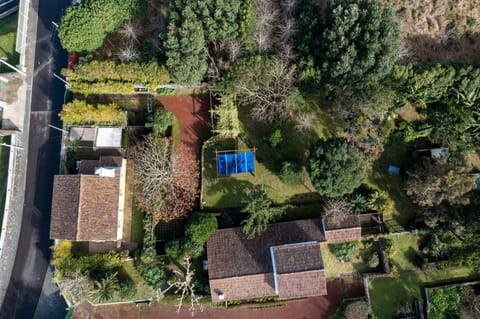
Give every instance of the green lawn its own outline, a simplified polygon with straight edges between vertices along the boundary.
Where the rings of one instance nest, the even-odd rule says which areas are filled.
[[[269,197],[277,204],[287,203],[305,205],[319,202],[320,197],[312,185],[306,170],[307,159],[306,155],[310,144],[321,138],[325,138],[333,136],[337,128],[324,112],[317,106],[307,102],[305,107],[314,111],[314,132],[308,137],[302,135],[295,130],[293,122],[289,121],[275,128],[270,125],[263,125],[254,121],[250,117],[246,108],[239,108],[239,114],[241,135],[235,140],[222,140],[214,138],[204,144],[202,158],[202,203],[205,208],[222,208],[242,206],[242,202],[245,198],[245,190],[254,185],[262,184],[266,186],[266,191]],[[216,170],[215,150],[238,150],[256,147],[255,174],[241,174],[217,179]],[[298,184],[287,185],[282,182],[278,176],[281,165],[285,161],[297,162],[302,168],[302,179]],[[279,129],[281,133],[281,142],[276,148],[269,143],[269,138],[275,129]]]
[[[132,242],[137,243],[140,245],[144,244],[143,243],[143,235],[144,237],[143,224],[144,212],[140,210],[137,206],[134,201],[132,209],[132,213],[131,234],[131,238]]]
[[[335,278],[339,277],[342,273],[359,273],[373,271],[373,269],[370,269],[362,260],[361,256],[365,251],[363,243],[358,241],[356,249],[353,252],[351,256],[350,262],[343,262],[339,261],[331,251],[328,245],[322,247],[321,249],[323,262],[326,273],[327,279]]]
[[[421,239],[421,235],[411,234],[403,234],[399,235],[391,235],[387,237],[392,239],[394,248],[393,253],[389,255],[389,259],[391,263],[397,267],[398,271],[409,271],[416,270],[415,262],[419,257],[419,246]]]
[[[156,293],[154,289],[150,288],[145,282],[136,269],[132,261],[128,261],[124,263],[123,268],[128,275],[134,282],[137,290],[135,295],[134,300],[139,300],[146,299],[154,297]]]
[[[370,297],[374,314],[379,318],[386,319],[395,319],[396,310],[407,303],[411,304],[412,301],[416,299],[423,300],[423,290],[424,286],[443,282],[449,280],[473,277],[476,275],[471,269],[465,268],[454,269],[425,272],[420,271],[416,272],[402,272],[396,277],[377,278],[368,281]]]
[[[19,60],[19,54],[15,51],[16,37],[17,23],[18,15],[14,14],[0,21],[0,57],[7,57],[10,64],[14,65],[18,64]],[[0,67],[0,72],[11,72],[11,70],[2,64]]]
[[[6,193],[8,174],[9,156],[10,152],[10,148],[6,147],[0,147],[0,224],[3,219],[4,207],[5,207]],[[0,137],[0,143],[5,143],[10,144],[10,136]]]
[[[263,184],[268,195],[275,203],[280,204],[288,202],[295,203],[310,203],[319,201],[320,197],[311,184],[307,173],[303,171],[303,179],[301,183],[291,185],[287,185],[281,182],[275,172],[268,168],[264,162],[255,161],[256,170],[255,174],[242,174],[226,177],[221,177],[217,179],[216,172],[216,167],[215,150],[245,149],[247,146],[240,141],[236,144],[232,139],[215,143],[211,141],[207,141],[203,149],[202,196],[202,204],[205,209],[214,208],[240,207],[246,198],[245,191],[254,185]]]
[[[413,150],[413,145],[403,143],[396,145],[387,145],[379,160],[375,161],[372,168],[368,174],[367,184],[371,187],[385,192],[392,204],[383,211],[385,220],[387,221],[387,226],[395,223],[398,229],[393,228],[389,230],[400,230],[406,227],[413,217],[414,208],[409,199],[403,190],[403,182],[402,177],[388,173],[388,169],[389,165],[394,165],[401,168],[406,167],[411,160],[410,155]]]

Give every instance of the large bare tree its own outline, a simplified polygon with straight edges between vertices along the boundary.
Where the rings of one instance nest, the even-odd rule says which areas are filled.
[[[295,70],[293,67],[288,67],[281,60],[274,58],[264,58],[260,59],[248,60],[241,66],[241,71],[237,72],[233,81],[233,85],[236,92],[238,92],[237,99],[239,104],[251,106],[250,116],[254,119],[261,122],[272,122],[279,119],[284,119],[288,117],[293,107],[291,96],[292,98]]]
[[[166,138],[161,138],[152,134],[146,137],[144,141],[138,144],[134,154],[135,170],[135,184],[137,188],[137,197],[140,207],[150,214],[156,219],[170,220],[183,215],[190,210],[193,206],[198,194],[198,180],[199,176],[198,167],[194,152],[182,143],[173,147],[170,140]]]

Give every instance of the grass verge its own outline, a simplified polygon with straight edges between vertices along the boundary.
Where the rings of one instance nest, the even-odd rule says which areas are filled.
[[[4,19],[0,20],[0,57],[7,57],[10,64],[15,65],[19,63],[19,54],[15,50],[16,41],[17,27],[18,14],[14,14]],[[0,73],[5,72],[11,72],[11,70],[2,64],[0,67]]]
[[[423,296],[423,288],[428,284],[432,284],[441,283],[447,280],[471,278],[476,275],[470,268],[456,268],[455,269],[439,270],[431,272],[404,272],[395,277],[376,278],[369,281],[368,285],[370,293],[370,297],[372,304],[373,312],[377,318],[388,319],[392,319],[396,318],[396,311],[408,303],[409,305],[416,299],[422,300]]]

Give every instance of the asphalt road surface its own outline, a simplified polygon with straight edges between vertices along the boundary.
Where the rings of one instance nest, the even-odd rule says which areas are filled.
[[[28,160],[23,218],[19,243],[13,271],[4,302],[0,310],[0,318],[10,319],[14,318],[28,319],[33,317],[40,296],[51,253],[49,248],[53,243],[49,238],[49,231],[53,175],[58,173],[59,167],[61,140],[61,132],[51,129],[47,125],[61,126],[57,114],[61,110],[65,88],[64,84],[53,77],[53,73],[59,74],[61,69],[67,66],[67,54],[60,46],[52,21],[58,22],[63,8],[69,5],[69,0],[32,0],[34,11],[38,11],[38,24],[32,97],[28,153]],[[60,307],[59,311],[66,311]]]

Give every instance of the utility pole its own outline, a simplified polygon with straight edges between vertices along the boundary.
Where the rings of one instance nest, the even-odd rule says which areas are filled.
[[[50,124],[47,125],[47,126],[56,130],[66,133],[67,133],[69,132],[65,130],[58,127],[54,126]]]
[[[71,88],[70,87],[69,83],[65,80],[59,76],[57,74],[53,73],[53,76],[60,80],[61,81],[65,84],[67,89]]]

